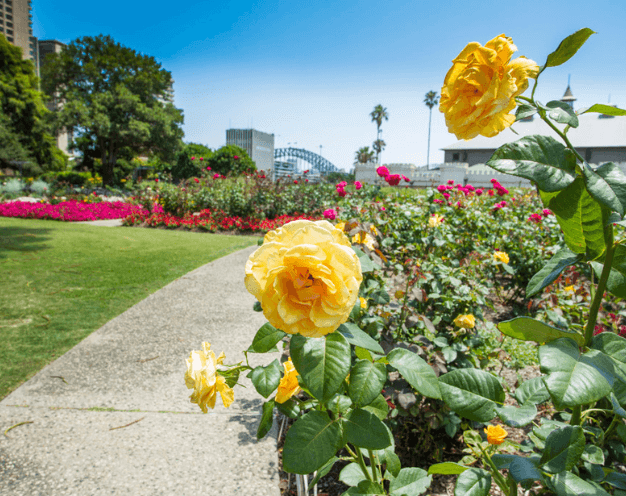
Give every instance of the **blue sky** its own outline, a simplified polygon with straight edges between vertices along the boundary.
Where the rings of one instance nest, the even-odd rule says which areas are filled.
[[[185,140],[205,144],[214,149],[224,144],[227,127],[253,128],[276,135],[276,148],[297,142],[297,147],[320,153],[340,168],[351,168],[357,148],[370,145],[376,137],[376,127],[368,115],[376,104],[384,105],[390,116],[382,127],[387,147],[382,154],[382,162],[426,164],[428,109],[422,102],[428,90],[439,91],[451,61],[470,40],[484,43],[502,32],[511,37],[519,50],[516,55],[525,55],[541,65],[564,37],[585,26],[597,32],[567,64],[543,72],[536,97],[545,102],[562,97],[570,73],[577,107],[609,102],[626,108],[626,39],[624,32],[626,2],[619,0],[580,1],[527,0],[519,3],[483,0],[479,3],[453,0],[422,1],[275,1],[188,0],[184,2],[110,0],[105,4],[71,0],[56,2],[33,0],[34,35],[43,39],[56,39],[67,43],[79,37],[109,34],[119,43],[156,58],[174,76],[175,104],[185,113]],[[444,154],[439,149],[456,141],[447,131],[442,114],[435,108],[433,112],[430,163],[441,163]]]

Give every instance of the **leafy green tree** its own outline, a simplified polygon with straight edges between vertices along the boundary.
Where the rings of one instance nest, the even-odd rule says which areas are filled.
[[[388,120],[388,114],[387,109],[382,106],[382,104],[378,104],[380,105],[375,106],[373,110],[370,114],[372,121],[376,123],[377,127],[377,136],[376,141],[380,140],[381,127],[383,120]],[[378,164],[379,160],[380,151],[378,151],[376,155],[376,160]]]
[[[436,91],[432,90],[426,93],[424,101],[425,105],[429,107],[429,130],[428,134],[427,163],[427,169],[429,165],[430,143],[431,128],[432,108],[439,103],[439,97]]]
[[[208,147],[204,145],[196,143],[188,143],[184,145],[184,151],[189,157],[193,157],[197,158],[201,157],[205,159],[205,160],[212,156],[214,152]]]
[[[56,147],[54,138],[50,135],[47,120],[49,113],[43,102],[43,95],[38,89],[38,82],[32,62],[22,59],[22,49],[9,43],[4,35],[0,34],[0,166],[16,170],[20,168],[12,162],[19,161],[27,161],[23,168],[31,176],[59,166],[55,153]]]
[[[385,141],[381,139],[376,139],[378,140],[374,141],[372,147],[376,153],[377,157],[379,157],[381,152],[386,146],[386,145]]]
[[[375,152],[370,150],[368,145],[367,147],[362,147],[356,152],[355,157],[355,163],[360,163],[364,164],[372,161],[374,156]]]
[[[225,145],[214,152],[212,156],[207,160],[205,160],[205,164],[211,167],[211,171],[217,173],[224,175],[231,173],[236,175],[248,171],[256,171],[256,164],[251,159],[244,149],[235,145]]]
[[[71,130],[77,138],[75,144],[85,156],[94,155],[100,158],[102,163],[101,172],[104,184],[110,184],[114,179],[114,171],[118,159],[125,150],[135,155],[144,154],[156,155],[166,161],[174,161],[181,148],[183,113],[172,104],[172,76],[153,57],[141,54],[116,42],[109,36],[78,38],[65,47],[61,53],[48,56],[43,72],[44,89],[47,94],[61,103],[60,109],[56,114],[56,125]]]

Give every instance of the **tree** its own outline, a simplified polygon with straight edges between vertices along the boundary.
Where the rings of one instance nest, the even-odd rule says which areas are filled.
[[[196,143],[188,143],[184,145],[184,152],[190,157],[194,157],[198,158],[201,157],[205,160],[212,156],[213,152],[210,148],[204,145]]]
[[[174,161],[182,145],[183,112],[173,106],[172,76],[153,57],[141,54],[116,42],[109,36],[78,38],[65,47],[60,54],[49,55],[43,68],[43,80],[46,93],[59,102],[56,125],[71,130],[76,138],[75,144],[85,156],[91,152],[102,159],[101,172],[104,184],[109,184],[113,181],[116,162],[124,150],[135,155],[144,154],[155,155],[165,161]]]
[[[237,175],[247,171],[256,171],[256,164],[251,159],[245,150],[235,145],[225,145],[214,152],[209,159],[204,161],[206,165],[211,167],[211,172],[218,173],[224,175],[231,173]]]
[[[372,122],[376,122],[377,126],[377,135],[376,142],[380,139],[381,126],[383,120],[388,120],[388,114],[387,109],[382,106],[382,104],[378,104],[380,105],[375,106],[373,111],[370,114]],[[377,163],[379,163],[379,156],[380,152],[377,152],[376,159]]]
[[[22,59],[22,49],[9,43],[4,35],[0,34],[0,166],[16,170],[20,168],[12,162],[19,161],[29,163],[23,165],[23,170],[30,175],[36,175],[46,170],[58,167],[55,141],[51,134],[47,120],[49,113],[43,102],[43,95],[38,89],[38,81],[32,61]]]
[[[427,92],[425,96],[424,102],[429,108],[429,126],[428,131],[427,164],[427,168],[429,168],[430,142],[431,127],[432,109],[434,106],[438,104],[439,98],[437,92],[432,90]]]
[[[364,164],[372,161],[374,156],[375,152],[370,150],[368,145],[365,147],[361,147],[355,154],[355,164],[360,163]]]
[[[377,139],[373,144],[372,146],[378,157],[382,151],[386,146],[386,145],[385,141],[381,139]]]

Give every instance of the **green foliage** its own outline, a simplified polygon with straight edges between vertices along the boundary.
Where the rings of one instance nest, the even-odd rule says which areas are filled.
[[[175,108],[172,102],[172,77],[153,57],[143,55],[114,41],[110,36],[101,35],[96,37],[85,37],[74,40],[59,54],[51,54],[42,70],[44,87],[47,94],[65,103],[55,115],[56,127],[72,130],[76,139],[75,144],[85,157],[102,157],[102,175],[105,185],[114,182],[114,172],[118,159],[129,153],[136,154],[150,152],[166,160],[172,160],[181,145],[183,116],[181,110]]]
[[[211,174],[218,173],[222,175],[232,174],[239,175],[245,172],[252,172],[256,171],[256,166],[244,149],[235,145],[226,145],[213,152],[208,159],[204,160],[205,166],[211,167]]]

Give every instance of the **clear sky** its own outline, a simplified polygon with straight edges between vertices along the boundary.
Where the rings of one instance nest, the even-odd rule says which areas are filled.
[[[57,39],[66,43],[82,36],[110,35],[119,43],[156,58],[175,80],[175,105],[184,111],[185,142],[199,142],[214,149],[224,145],[227,128],[253,128],[275,134],[276,148],[292,145],[319,153],[342,169],[351,169],[357,148],[371,145],[376,138],[376,127],[368,115],[378,103],[388,109],[389,119],[381,126],[387,147],[382,154],[382,163],[426,163],[429,112],[423,101],[426,91],[439,91],[451,61],[470,40],[485,43],[502,32],[513,38],[519,52],[541,65],[564,37],[585,26],[597,31],[573,59],[562,66],[544,71],[535,97],[544,102],[563,97],[569,73],[577,107],[609,102],[626,108],[626,38],[624,31],[626,0],[527,0],[523,2],[440,0],[426,2],[398,0],[379,1],[277,0],[188,0],[181,2],[154,0],[111,0],[103,2],[33,0],[34,35],[42,39]],[[435,107],[432,114],[431,164],[444,161],[441,148],[457,140],[447,132],[443,116]]]

